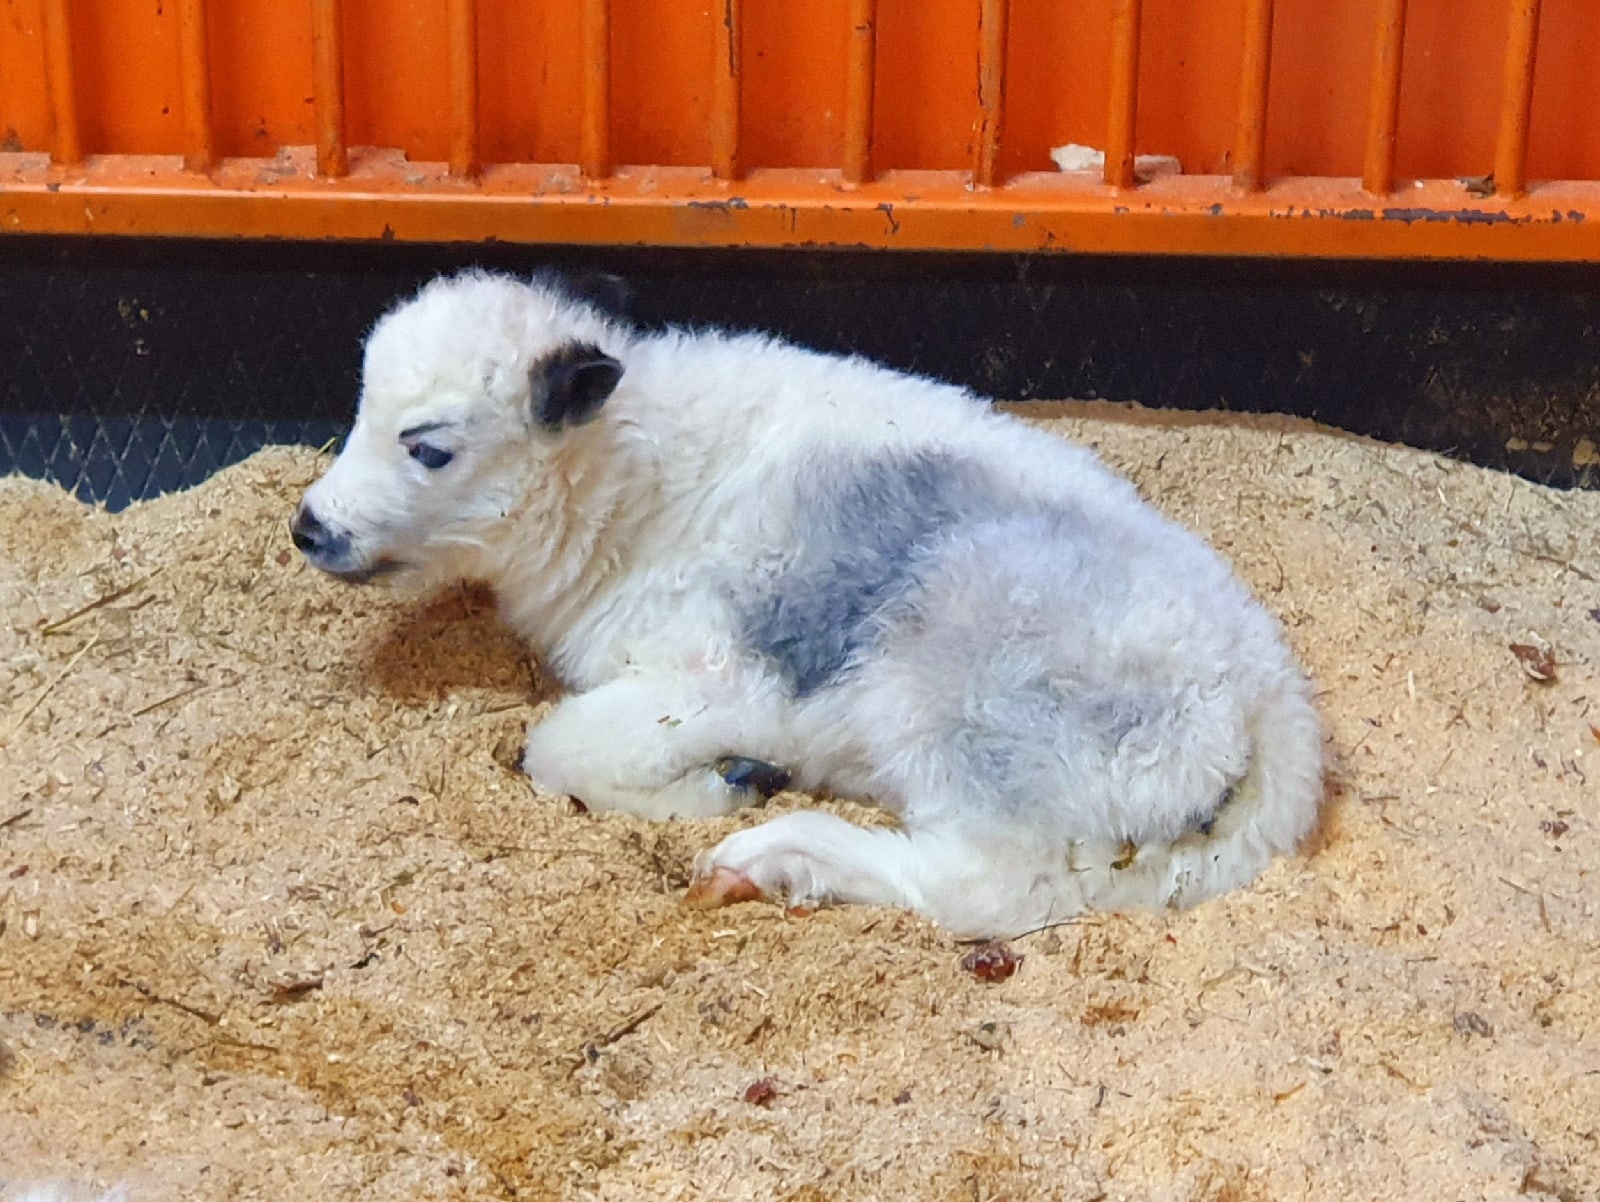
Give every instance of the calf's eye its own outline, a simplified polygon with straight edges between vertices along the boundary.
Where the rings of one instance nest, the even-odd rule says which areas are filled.
[[[410,456],[428,469],[435,470],[442,468],[451,462],[453,458],[453,453],[428,444],[419,442],[410,446],[409,451]]]

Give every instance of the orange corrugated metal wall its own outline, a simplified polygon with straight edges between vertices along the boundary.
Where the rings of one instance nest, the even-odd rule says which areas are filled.
[[[1600,97],[1600,4],[1592,0],[1016,0],[394,0],[0,0],[0,225],[15,231],[438,237],[744,244],[826,243],[970,248],[1577,259],[1600,249]],[[1134,149],[1179,156],[1186,178],[1133,189],[1051,178],[1050,147],[1071,141],[1105,147],[1116,109],[1117,21],[1132,9],[1136,39]],[[1530,9],[1537,28],[1524,175],[1536,184],[1531,199],[1482,197],[1457,177],[1487,175],[1507,152],[1508,53]],[[1395,7],[1405,17],[1390,204],[1358,186],[1372,151],[1375,30]],[[870,171],[860,196],[838,172],[850,153],[852,37],[864,13],[872,19]],[[348,180],[330,183],[297,158],[264,174],[258,161],[317,142],[334,81],[342,81],[342,125],[321,130],[352,150]],[[1270,63],[1259,174],[1249,154],[1250,28],[1268,18]],[[584,93],[596,11],[610,24],[598,102]],[[470,153],[490,169],[470,185],[427,167]],[[333,75],[317,75],[317,13],[338,33]],[[586,118],[595,141],[618,180],[583,179]],[[476,63],[463,97],[456,16],[471,22]],[[992,147],[996,188],[984,196],[984,134],[986,120],[1000,131]],[[608,215],[570,213],[575,199],[607,201]],[[1005,84],[986,99],[979,82],[986,63]],[[1308,231],[1272,232],[1269,221],[1291,215]],[[127,156],[183,156],[196,171]],[[504,164],[541,165],[543,173],[496,176]],[[1368,213],[1403,228],[1363,232]],[[85,219],[69,201],[78,193],[95,201]],[[186,67],[185,22],[198,29]],[[897,220],[863,219],[887,204]],[[722,205],[718,218],[689,210]]]

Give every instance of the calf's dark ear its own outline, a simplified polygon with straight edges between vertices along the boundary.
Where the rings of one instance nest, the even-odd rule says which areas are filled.
[[[554,432],[568,427],[581,425],[592,419],[617,386],[623,374],[623,367],[618,361],[590,343],[572,343],[557,350],[536,363],[530,374],[531,395],[535,420],[548,431]]]

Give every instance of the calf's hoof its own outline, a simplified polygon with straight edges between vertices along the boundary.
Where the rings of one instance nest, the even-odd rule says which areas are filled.
[[[706,910],[719,908],[741,902],[761,900],[764,894],[747,875],[734,869],[718,866],[705,873],[697,871],[684,897],[684,904],[693,909]]]
[[[764,799],[768,799],[787,788],[791,781],[791,774],[787,769],[754,759],[736,756],[726,756],[717,760],[713,766],[715,770],[731,788],[754,791]]]

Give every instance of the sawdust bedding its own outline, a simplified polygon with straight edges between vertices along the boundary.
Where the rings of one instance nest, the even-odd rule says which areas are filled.
[[[1167,1201],[1600,1198],[1600,778],[1600,558],[1600,494],[1560,494],[1499,474],[1286,421],[1070,405],[1028,415],[1097,446],[1163,507],[1215,540],[1280,616],[1319,683],[1331,748],[1329,815],[1307,855],[1280,862],[1258,885],[1185,914],[1101,915],[1017,941],[1020,971],[996,984],[962,970],[963,948],[916,918],[863,908],[790,915],[766,905],[695,914],[678,904],[692,852],[756,815],[671,825],[581,814],[528,788],[510,769],[518,737],[549,691],[480,595],[461,590],[420,605],[322,579],[288,550],[284,517],[320,463],[310,450],[268,450],[193,491],[107,516],[33,481],[0,481],[0,1195],[23,1178],[130,1184],[135,1199],[400,1198],[1122,1199]]]

